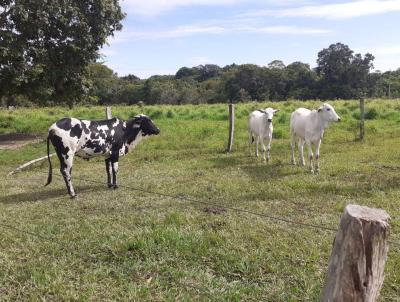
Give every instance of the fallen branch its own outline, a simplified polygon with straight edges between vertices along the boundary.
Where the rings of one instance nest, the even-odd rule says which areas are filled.
[[[46,156],[36,159],[30,161],[20,166],[14,170],[10,172],[9,172],[7,176],[10,176],[32,165],[33,164],[41,161],[47,159],[47,154]],[[55,155],[57,153],[53,153],[49,155],[51,157]]]

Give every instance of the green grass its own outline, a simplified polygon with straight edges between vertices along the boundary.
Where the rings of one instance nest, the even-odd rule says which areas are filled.
[[[219,208],[229,206],[303,222],[336,228],[346,205],[352,203],[385,209],[392,217],[390,239],[400,241],[400,101],[373,101],[365,102],[369,118],[366,122],[366,142],[356,141],[358,129],[356,100],[332,102],[344,121],[327,129],[321,149],[321,174],[312,176],[306,169],[290,166],[288,124],[291,111],[300,106],[317,108],[318,102],[249,103],[237,105],[234,150],[232,154],[225,154],[228,130],[226,105],[119,107],[113,107],[113,114],[127,119],[142,111],[152,116],[161,130],[160,136],[143,141],[134,151],[120,161],[119,184],[145,190],[200,199],[217,205],[199,204],[124,188],[110,190],[106,188],[103,159],[94,159],[89,162],[75,159],[73,175],[78,198],[70,201],[62,180],[57,176],[49,187],[43,187],[47,176],[47,161],[8,178],[6,174],[21,163],[45,154],[45,143],[33,144],[16,151],[0,151],[0,224],[0,300],[152,301],[318,301],[323,285],[335,232],[305,228]],[[61,117],[103,118],[104,107],[78,107],[71,111],[64,108],[20,109],[13,111],[0,111],[0,131],[45,134],[49,125]],[[272,144],[270,165],[263,165],[259,159],[248,156],[246,122],[250,109],[270,106],[282,109],[274,119],[275,139]],[[400,301],[400,248],[391,247],[386,265],[385,278],[380,301]],[[49,240],[7,228],[4,224],[43,236]],[[57,160],[53,158],[56,175],[58,168]]]

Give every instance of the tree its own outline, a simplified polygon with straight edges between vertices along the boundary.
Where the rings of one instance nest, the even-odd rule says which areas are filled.
[[[121,21],[124,16],[117,0],[44,0],[40,1],[20,0],[3,0],[0,12],[0,40],[2,44],[0,56],[0,75],[1,96],[9,97],[17,93],[26,94],[37,97],[42,96],[52,98],[58,103],[67,103],[70,107],[76,102],[80,101],[83,97],[88,85],[85,81],[85,73],[87,65],[97,59],[100,47],[106,43],[106,38],[122,28]]]
[[[89,95],[96,99],[99,104],[105,104],[112,103],[113,96],[118,90],[118,83],[119,79],[113,70],[101,63],[92,63],[88,65],[86,75],[88,81],[90,85]]]
[[[225,91],[227,96],[229,100],[235,101],[242,100],[245,95],[248,99],[257,100],[265,99],[268,94],[268,86],[261,67],[251,64],[245,64],[243,65],[238,65],[236,69],[232,69],[226,74],[225,85]]]
[[[286,67],[287,79],[287,92],[289,97],[296,99],[304,100],[311,99],[315,97],[315,90],[317,78],[316,72],[312,70],[309,65],[301,62],[293,62]]]
[[[320,97],[325,99],[330,98],[342,98],[346,99],[351,98],[358,97],[366,91],[367,79],[370,69],[373,67],[372,62],[374,58],[371,54],[367,53],[363,58],[360,54],[355,54],[348,46],[341,43],[331,44],[328,48],[322,50],[318,53],[317,66],[316,70],[320,78],[319,89],[320,87]]]
[[[267,66],[268,68],[273,69],[284,69],[285,67],[285,63],[284,65],[283,61],[279,60],[274,60],[270,62]]]

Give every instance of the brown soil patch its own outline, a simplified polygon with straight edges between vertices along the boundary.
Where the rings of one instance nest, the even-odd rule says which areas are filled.
[[[17,149],[21,147],[30,143],[37,142],[41,140],[41,137],[37,136],[38,135],[26,134],[11,133],[9,134],[0,134],[0,150],[13,149]]]

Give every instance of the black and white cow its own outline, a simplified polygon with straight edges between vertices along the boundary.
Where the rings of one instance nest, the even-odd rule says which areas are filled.
[[[101,155],[106,157],[105,162],[106,165],[108,188],[117,188],[117,182],[118,162],[120,157],[126,154],[136,146],[144,137],[159,134],[160,130],[155,125],[150,118],[144,115],[139,115],[132,119],[127,121],[116,118],[98,121],[82,120],[74,118],[63,118],[52,125],[49,129],[47,140],[47,149],[49,165],[49,172],[46,186],[52,182],[52,166],[49,154],[49,141],[51,141],[55,149],[60,162],[60,170],[64,178],[68,192],[73,199],[76,195],[71,180],[71,174],[74,156],[76,155],[88,160],[92,157]]]

